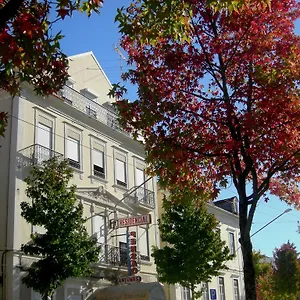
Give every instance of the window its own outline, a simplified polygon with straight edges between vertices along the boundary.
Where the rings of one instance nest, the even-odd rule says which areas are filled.
[[[145,173],[144,168],[145,170],[145,166],[143,164],[136,162],[135,175],[135,184],[136,186],[140,186],[141,185],[141,187],[139,187],[137,191],[137,195],[138,201],[142,201],[140,202],[146,201],[147,203],[146,194],[146,187],[144,183],[146,179]]]
[[[121,242],[119,242],[120,256],[120,265],[123,266],[127,266],[128,262],[128,254],[127,243]]]
[[[127,187],[127,181],[126,162],[126,156],[119,153],[116,154],[115,163],[115,170],[116,184],[123,187]]]
[[[209,292],[208,283],[203,283],[202,286],[203,291],[202,295],[202,299],[205,300],[209,300]]]
[[[37,164],[41,164],[42,162],[51,158],[53,153],[51,150],[53,149],[53,136],[54,138],[53,131],[53,126],[54,122],[53,118],[52,120],[44,116],[37,112],[36,118],[37,120],[36,124],[35,141],[36,147],[35,145],[34,153],[33,153],[35,161]]]
[[[96,142],[93,142],[92,157],[92,163],[93,175],[97,177],[104,178],[106,177],[105,172],[105,149],[104,145],[101,144]]]
[[[77,169],[81,169],[81,160],[80,141],[80,133],[76,132],[72,130],[68,129],[67,131],[66,150],[66,156],[69,162],[70,166],[71,166]]]
[[[149,240],[149,236],[148,227],[144,227],[140,226],[138,229],[138,247],[140,254],[141,260],[148,261],[150,261]]]
[[[48,126],[51,124],[48,124],[46,125],[40,122],[38,123],[37,132],[37,143],[47,149],[52,149],[52,136],[53,132],[52,131],[52,126]]]
[[[233,279],[234,289],[234,300],[238,300],[240,299],[239,292],[239,284],[238,279]]]
[[[224,277],[219,277],[219,286],[220,300],[226,300],[225,293]]]
[[[181,299],[184,300],[190,300],[191,298],[191,296],[190,289],[189,289],[185,287],[181,287]]]
[[[233,232],[229,232],[229,244],[230,254],[235,254],[236,251],[235,246],[235,241],[234,234]]]
[[[93,236],[98,240],[96,241],[100,244],[104,244],[105,243],[106,227],[105,217],[100,215],[95,215],[92,217],[93,223]]]

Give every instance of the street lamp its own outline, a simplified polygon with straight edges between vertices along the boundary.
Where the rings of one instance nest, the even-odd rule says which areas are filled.
[[[272,223],[277,219],[282,216],[282,215],[287,213],[293,210],[290,208],[287,209],[279,215],[266,224],[258,230],[251,235],[251,237],[252,237],[259,232]]]

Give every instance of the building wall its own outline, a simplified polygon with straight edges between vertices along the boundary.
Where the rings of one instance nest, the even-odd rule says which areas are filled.
[[[219,225],[221,237],[230,248],[229,233],[234,234],[234,240],[236,257],[234,259],[227,262],[228,270],[221,270],[219,276],[212,278],[211,282],[208,283],[208,292],[215,289],[216,293],[217,299],[221,299],[219,285],[219,277],[224,277],[225,295],[227,300],[235,300],[234,295],[234,279],[238,280],[239,292],[239,300],[244,300],[245,298],[244,294],[243,271],[243,266],[242,255],[238,241],[240,235],[239,232],[239,220],[238,216],[213,205],[208,203],[207,208],[210,213],[214,214],[219,222]],[[190,299],[184,296],[183,289],[180,285],[170,285],[172,286],[165,285],[167,300],[188,300]],[[163,197],[166,193],[160,189],[158,192],[158,197],[159,217],[163,213],[162,204]],[[201,300],[207,300],[203,294]],[[165,243],[161,242],[161,246],[163,247]],[[211,299],[210,295],[207,299]]]
[[[14,117],[9,120],[9,124],[5,139],[0,139],[1,146],[0,153],[3,160],[0,170],[0,220],[1,224],[0,233],[0,250],[10,250],[5,255],[4,281],[5,291],[1,291],[0,299],[29,300],[27,296],[33,299],[39,299],[38,295],[27,289],[20,283],[20,279],[25,273],[21,271],[20,265],[30,265],[34,258],[26,257],[19,252],[21,245],[29,241],[31,232],[37,231],[42,233],[44,229],[34,227],[27,223],[21,216],[20,205],[22,201],[30,201],[25,194],[26,186],[24,179],[29,173],[33,156],[38,164],[50,157],[50,151],[36,144],[41,142],[41,123],[52,128],[51,150],[68,157],[68,138],[71,131],[79,138],[80,168],[76,165],[71,183],[77,186],[78,201],[82,202],[84,206],[84,217],[88,218],[86,225],[89,233],[97,236],[99,243],[119,247],[119,242],[126,241],[126,229],[109,229],[110,220],[121,217],[150,214],[154,224],[157,217],[157,208],[135,202],[134,193],[128,195],[140,182],[137,176],[138,168],[146,167],[144,160],[144,150],[141,145],[110,122],[111,114],[108,114],[106,109],[98,105],[108,101],[107,95],[110,84],[92,53],[86,54],[72,57],[70,61],[70,74],[75,82],[73,88],[79,91],[84,88],[98,96],[92,103],[77,92],[70,89],[72,105],[68,102],[63,93],[45,99],[36,95],[28,86],[23,89],[20,98],[13,103],[5,93],[1,99],[8,98],[7,102],[0,100],[0,111],[13,112]],[[69,279],[56,293],[54,298],[58,300],[71,299],[84,299],[90,296],[96,288],[102,288],[110,284],[108,280],[103,279],[108,273],[119,272],[119,276],[127,276],[127,268],[122,266],[118,272],[118,266],[113,266],[102,261],[96,266],[97,272],[94,279]],[[137,232],[138,237],[137,248],[145,252],[145,238],[142,234],[148,228],[149,251],[153,245],[157,245],[158,241],[157,226],[151,224],[143,227],[135,226],[129,229]],[[98,145],[103,145],[105,178],[95,176],[93,169],[94,156],[93,149],[96,141]],[[156,270],[149,252],[149,258],[145,257],[140,266],[139,274],[144,282],[156,281]],[[125,156],[127,187],[122,186],[116,182],[116,159]],[[146,189],[156,195],[156,181],[151,177],[146,184]],[[89,104],[95,105],[98,114],[102,113],[101,117],[89,114],[86,109]],[[6,233],[8,233],[10,244],[6,240]],[[104,217],[103,224],[100,216]]]

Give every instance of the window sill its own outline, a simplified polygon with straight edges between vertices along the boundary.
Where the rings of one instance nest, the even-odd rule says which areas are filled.
[[[123,191],[128,191],[129,190],[128,187],[123,186],[121,185],[115,184],[111,187],[117,188]]]
[[[94,180],[107,184],[108,182],[108,180],[104,178],[99,177],[91,174],[91,175],[87,177],[93,180]]]
[[[85,172],[81,169],[80,169],[73,167],[69,165],[70,168],[75,172],[79,174],[83,174]]]

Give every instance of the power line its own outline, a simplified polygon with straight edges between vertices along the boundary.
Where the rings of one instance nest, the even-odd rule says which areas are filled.
[[[46,131],[46,130],[42,128],[37,125],[25,120],[15,116],[11,115],[8,116],[11,117],[23,122],[36,128],[42,129],[42,130]],[[89,146],[85,145],[84,144],[80,142],[80,145],[84,148],[91,150],[93,150],[93,148]],[[64,136],[56,133],[52,133],[52,135],[59,137],[65,140],[67,138]],[[114,159],[114,157],[106,153],[104,153],[104,156],[107,156],[105,157]],[[135,167],[134,166],[134,165],[128,162],[127,161],[127,165]],[[49,149],[52,150],[56,150],[54,149]],[[23,149],[19,150],[20,151]]]

